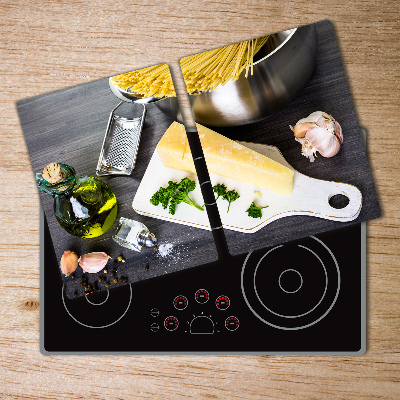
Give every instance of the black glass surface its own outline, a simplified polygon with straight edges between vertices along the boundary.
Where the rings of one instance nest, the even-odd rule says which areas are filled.
[[[361,225],[357,225],[278,246],[255,251],[249,257],[245,254],[175,273],[79,298],[69,299],[63,296],[62,282],[46,224],[44,222],[44,273],[42,277],[42,351],[50,353],[74,352],[109,353],[123,352],[132,353],[206,353],[227,352],[303,353],[360,352],[362,348],[362,294]]]

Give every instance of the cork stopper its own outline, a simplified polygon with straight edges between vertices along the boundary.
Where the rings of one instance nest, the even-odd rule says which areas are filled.
[[[66,177],[65,173],[63,169],[60,164],[56,163],[49,163],[44,169],[42,175],[43,179],[44,179],[51,184],[56,184],[62,182]]]

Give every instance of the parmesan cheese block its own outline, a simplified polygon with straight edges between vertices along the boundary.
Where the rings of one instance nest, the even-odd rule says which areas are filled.
[[[280,194],[288,195],[292,192],[294,171],[265,156],[258,153],[204,126],[197,124],[198,131],[209,173],[236,180],[251,185],[267,188]],[[195,168],[187,138],[184,125],[174,121],[169,127],[157,145],[157,151],[164,166],[195,174]]]

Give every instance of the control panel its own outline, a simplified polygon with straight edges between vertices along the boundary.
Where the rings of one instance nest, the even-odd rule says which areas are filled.
[[[194,335],[209,335],[221,333],[227,333],[236,331],[240,326],[239,318],[231,312],[232,307],[230,298],[225,294],[219,294],[212,296],[206,288],[200,288],[192,293],[180,294],[172,297],[162,306],[155,306],[149,310],[150,316],[150,329],[152,333],[163,332],[177,332]]]

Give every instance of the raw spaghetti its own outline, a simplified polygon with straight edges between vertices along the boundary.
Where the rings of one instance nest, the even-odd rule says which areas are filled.
[[[268,40],[270,36],[265,36],[260,38],[250,40],[189,56],[181,59],[180,63],[188,94],[190,93],[211,91],[220,85],[225,85],[230,79],[234,83],[239,77],[244,70],[246,79],[249,74],[253,75],[253,59],[255,55]],[[165,97],[174,97],[176,95],[169,68],[167,64],[158,65],[115,76],[111,78],[121,89],[147,97],[153,96],[158,98]]]

